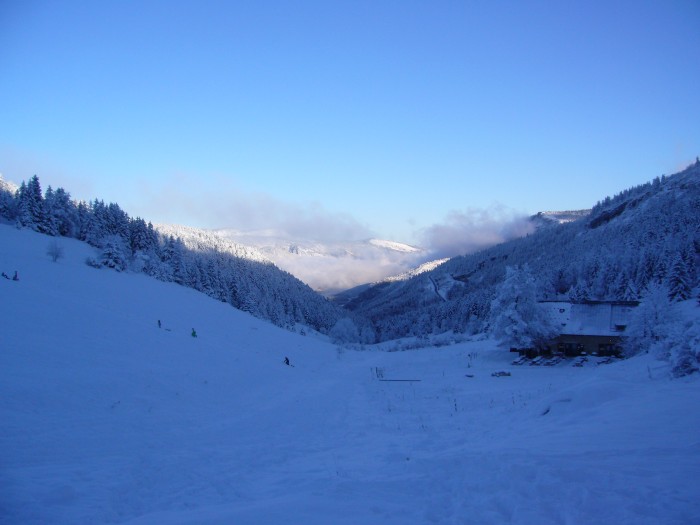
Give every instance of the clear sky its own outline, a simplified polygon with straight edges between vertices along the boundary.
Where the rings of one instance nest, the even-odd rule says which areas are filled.
[[[116,202],[132,216],[202,227],[279,228],[294,222],[294,234],[322,238],[375,236],[413,243],[428,242],[421,233],[440,225],[459,229],[543,210],[587,208],[605,196],[683,167],[700,155],[700,4],[697,0],[571,1],[189,1],[71,1],[1,0],[0,5],[0,174],[17,183],[37,173],[43,185],[62,186],[76,198]]]

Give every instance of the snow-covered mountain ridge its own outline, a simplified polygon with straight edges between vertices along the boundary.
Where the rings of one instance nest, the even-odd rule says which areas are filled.
[[[399,252],[414,253],[423,251],[422,249],[403,243],[392,241],[377,239],[371,239],[368,241],[371,245]]]
[[[215,250],[248,260],[266,263],[273,263],[270,259],[254,247],[248,246],[234,242],[221,235],[217,232],[180,225],[164,224],[154,224],[155,229],[164,235],[182,239],[187,248],[200,252],[205,251]]]
[[[217,235],[241,245],[250,246],[280,267],[308,284],[316,290],[326,295],[331,295],[341,290],[345,290],[367,282],[379,281],[387,277],[409,271],[423,263],[430,255],[423,249],[394,241],[377,239],[370,239],[354,241],[319,241],[289,238],[284,232],[267,231],[243,232],[231,229],[212,230]]]
[[[561,211],[547,211],[539,212],[531,217],[530,220],[534,223],[536,227],[565,224],[571,222],[582,219],[591,213],[590,208],[585,210]]]
[[[19,188],[18,185],[10,181],[5,180],[2,174],[0,174],[0,192],[6,192],[14,194]]]
[[[424,263],[415,268],[401,274],[389,277],[384,280],[384,282],[404,281],[410,279],[423,273],[431,271],[435,269],[442,264],[448,261],[450,258],[445,258],[441,259],[438,259]]]
[[[375,238],[358,241],[316,241],[305,239],[294,239],[280,231],[272,230],[246,232],[232,229],[217,229],[215,233],[238,244],[251,246],[283,269],[291,273],[325,295],[337,297],[338,293],[372,285],[386,281],[405,280],[435,267],[445,261],[445,257],[436,260],[429,250],[399,242]],[[535,228],[552,227],[581,219],[589,214],[590,210],[553,211],[541,212],[529,218]]]
[[[129,271],[145,274],[156,279],[192,288],[209,296],[281,326],[293,329],[299,324],[325,331],[333,327],[339,318],[347,315],[288,272],[282,271],[255,249],[233,243],[209,232],[181,226],[160,226],[160,230],[140,218],[132,218],[115,203],[106,204],[98,199],[88,203],[73,201],[65,190],[48,188],[43,193],[37,175],[33,177],[15,192],[0,188],[0,223],[6,222],[58,238],[75,238],[88,244],[94,252],[85,261],[93,267],[108,267],[120,272]]]
[[[476,333],[488,327],[491,305],[496,289],[504,280],[506,267],[528,265],[536,279],[539,299],[604,300],[637,300],[652,283],[670,284],[669,280],[677,277],[686,281],[689,291],[697,287],[700,264],[700,161],[675,175],[662,177],[603,199],[579,219],[538,229],[529,236],[513,240],[473,254],[452,258],[435,269],[409,279],[366,288],[345,306],[371,319],[380,338],[385,339],[451,330]]]

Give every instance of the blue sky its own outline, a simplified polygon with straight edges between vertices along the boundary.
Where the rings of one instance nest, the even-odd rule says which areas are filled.
[[[127,212],[157,222],[176,222],[199,227],[282,228],[294,221],[296,236],[325,238],[376,236],[407,242],[430,244],[424,233],[442,226],[459,231],[543,210],[586,208],[607,195],[684,167],[700,153],[700,4],[696,0],[584,2],[566,1],[471,2],[441,1],[264,2],[266,1],[0,1],[0,173],[17,183],[37,173],[43,185],[63,186],[76,198],[118,202]]]

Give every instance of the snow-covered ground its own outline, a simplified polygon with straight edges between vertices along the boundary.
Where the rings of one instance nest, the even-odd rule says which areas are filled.
[[[282,330],[193,291],[138,275],[91,268],[83,263],[91,248],[71,239],[59,239],[66,256],[55,263],[45,254],[51,238],[0,224],[0,269],[11,276],[17,269],[20,281],[0,280],[0,522],[11,524],[430,524],[700,524],[700,381],[697,376],[671,381],[663,364],[645,356],[609,365],[512,366],[512,356],[487,340],[408,352],[339,352],[320,335],[303,336]],[[511,376],[491,376],[496,371],[511,372]],[[286,355],[294,367],[282,364]]]

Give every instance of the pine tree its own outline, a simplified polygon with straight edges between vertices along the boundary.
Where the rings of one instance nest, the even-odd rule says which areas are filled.
[[[676,302],[689,299],[692,293],[692,289],[686,263],[680,253],[678,253],[675,258],[669,275],[667,284],[668,288],[669,298],[672,302]]]
[[[35,174],[26,184],[22,183],[17,193],[18,207],[17,225],[20,227],[27,227],[37,231],[43,231],[44,225],[44,219],[43,200],[40,183],[38,178]]]
[[[546,310],[537,302],[535,281],[527,265],[521,268],[507,267],[506,272],[506,277],[491,304],[491,326],[493,334],[501,344],[517,348],[532,348],[544,345],[557,335],[553,322],[549,317]]]
[[[627,329],[624,343],[626,355],[631,355],[648,351],[667,336],[671,320],[669,310],[669,296],[668,289],[663,285],[651,283],[643,295],[641,303],[634,311]]]
[[[26,225],[37,231],[44,232],[45,219],[43,205],[43,198],[40,183],[37,175],[34,175],[27,184],[26,189],[27,210],[30,216],[30,224]]]
[[[51,219],[54,223],[57,231],[57,235],[72,237],[78,236],[79,228],[78,211],[75,203],[71,200],[70,195],[63,188],[59,187],[52,193],[51,197],[45,196],[45,202],[47,202],[47,213],[51,214]]]
[[[122,238],[116,235],[111,235],[104,238],[104,246],[98,261],[100,265],[112,268],[118,271],[122,271],[126,269],[127,265],[127,259],[125,255],[125,248]]]
[[[573,286],[569,292],[569,300],[573,303],[582,303],[589,300],[589,295],[586,286],[579,282]]]
[[[179,284],[184,284],[186,279],[187,274],[184,261],[184,244],[181,239],[169,235],[165,240],[162,250],[162,261],[168,269],[166,280],[171,280]]]
[[[17,211],[16,216],[16,223],[18,228],[25,227],[31,224],[32,220],[28,202],[27,185],[23,180],[16,192]]]
[[[104,238],[109,235],[107,227],[106,211],[106,207],[103,201],[95,199],[86,209],[87,213],[82,217],[83,221],[81,235],[85,241],[94,246],[98,247],[102,247]]]
[[[55,236],[59,236],[59,231],[56,206],[57,208],[57,205],[54,191],[50,185],[49,185],[46,190],[43,201],[43,221],[41,225],[41,231],[49,235]]]
[[[138,252],[147,252],[150,247],[149,233],[145,221],[138,217],[129,221],[130,241],[129,243],[132,254],[136,254]]]

